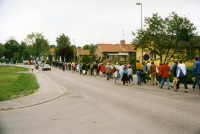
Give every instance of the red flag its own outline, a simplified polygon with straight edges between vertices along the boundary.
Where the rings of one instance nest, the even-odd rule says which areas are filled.
[[[35,61],[36,59],[36,54],[35,56]]]

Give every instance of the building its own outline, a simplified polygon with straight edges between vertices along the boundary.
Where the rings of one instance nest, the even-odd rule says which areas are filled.
[[[77,48],[77,50],[76,54],[78,63],[81,63],[82,56],[85,55],[89,55],[90,57],[90,50],[83,50],[83,48]]]
[[[130,62],[131,58],[133,58],[134,54],[136,51],[134,49],[135,47],[131,44],[125,44],[125,40],[121,40],[120,43],[121,44],[97,44],[96,48],[95,48],[93,53],[95,57],[96,60],[101,61],[104,63],[111,62],[119,61]]]

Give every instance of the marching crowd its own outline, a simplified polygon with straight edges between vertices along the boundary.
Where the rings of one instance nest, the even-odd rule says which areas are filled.
[[[167,83],[168,89],[170,89],[170,85],[169,82],[170,76],[170,72],[174,72],[171,75],[173,75],[173,81],[171,87],[173,88],[175,87],[174,91],[178,91],[180,83],[182,80],[185,87],[185,91],[183,92],[188,92],[188,89],[186,77],[188,72],[188,69],[186,65],[180,60],[175,59],[174,63],[173,63],[171,69],[168,65],[168,61],[165,62],[165,64],[159,64],[159,66],[155,65],[153,61],[150,63],[148,60],[147,63],[143,62],[141,64],[139,60],[137,60],[136,67],[137,78],[138,78],[137,84],[141,86],[141,82],[146,83],[149,81],[149,77],[151,74],[151,79],[152,85],[156,84],[157,86],[159,81],[159,88],[161,88],[162,90],[165,80]],[[117,62],[116,65],[109,63],[108,62],[106,66],[102,63],[97,64],[96,62],[88,64],[84,63],[76,64],[78,63],[63,63],[62,69],[65,70],[65,69],[74,71],[80,73],[80,75],[88,75],[95,76],[99,75],[103,77],[106,77],[108,81],[110,78],[114,79],[114,83],[120,85],[120,80],[123,81],[123,85],[127,85],[133,84],[134,86],[133,79],[132,73],[133,75],[132,65],[128,64],[120,64],[119,66]],[[194,72],[195,78],[194,83],[192,88],[193,92],[197,83],[199,88],[200,86],[199,78],[200,70],[200,62],[198,61],[198,57],[195,57],[195,61],[193,65],[192,72],[193,74]],[[157,82],[156,76],[158,77],[158,81]]]

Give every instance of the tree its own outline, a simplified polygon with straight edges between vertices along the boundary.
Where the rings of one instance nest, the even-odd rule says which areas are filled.
[[[19,43],[15,40],[11,39],[12,40],[8,40],[4,45],[6,49],[7,50],[15,52],[14,53],[18,52],[19,47]]]
[[[4,51],[5,51],[5,47],[1,42],[0,45],[0,58],[3,57]]]
[[[92,55],[94,50],[96,46],[97,45],[91,44],[89,45],[87,44],[83,46],[84,51],[85,50],[89,50],[88,49],[90,50],[90,55]]]
[[[44,56],[47,52],[48,54],[49,44],[49,43],[47,39],[46,40],[42,33],[33,33],[35,32],[32,33],[27,35],[27,38],[25,38],[26,43],[29,45],[28,50],[31,55],[42,56],[42,51]]]
[[[18,59],[20,61],[23,56],[23,52],[27,47],[26,43],[23,41],[21,41],[21,43],[19,47],[18,54],[15,55],[17,55],[15,59]]]
[[[48,47],[52,48],[56,48],[56,46],[55,45],[51,45]]]
[[[67,45],[70,46],[71,42],[70,44],[70,38],[69,37],[64,35],[64,32],[63,34],[56,38],[57,46],[59,49]]]
[[[69,45],[67,45],[65,46],[60,49],[59,50],[58,55],[61,56],[62,61],[64,61],[64,57],[65,57],[65,61],[69,62],[70,61],[73,59],[74,53],[72,49]]]
[[[135,34],[133,31],[133,35],[136,36],[132,43],[136,45],[136,49],[142,47],[144,51],[149,52],[149,51],[153,52],[160,57],[160,62],[163,63],[162,59],[164,58],[164,61],[171,61],[176,58],[180,58],[184,60],[184,61],[188,61],[192,60],[187,56],[186,50],[189,49],[193,49],[196,44],[197,40],[193,39],[195,38],[193,37],[197,35],[197,32],[195,32],[196,28],[193,23],[192,23],[185,17],[180,17],[174,12],[164,19],[159,16],[158,17],[158,13],[152,15],[154,16],[146,18],[145,19],[145,25],[143,30],[139,29]],[[193,54],[196,55],[195,51]]]
[[[86,55],[84,54],[81,59],[82,61],[83,62],[88,63],[92,62],[92,58],[88,55]]]
[[[14,51],[6,51],[8,50],[4,51],[4,54],[5,58],[10,60],[10,58],[11,60],[14,55]]]
[[[94,50],[96,46],[97,45],[91,44],[90,45],[90,55],[92,55]]]
[[[27,49],[23,50],[23,54],[22,52],[23,58],[25,60],[30,60],[30,54],[28,50],[29,49]]]
[[[83,50],[87,50],[90,49],[90,45],[87,44],[83,46]]]

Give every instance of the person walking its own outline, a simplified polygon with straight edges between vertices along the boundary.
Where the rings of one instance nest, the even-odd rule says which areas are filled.
[[[129,83],[130,86],[130,80],[133,85],[134,85],[133,82],[133,76],[132,78],[133,71],[131,67],[132,66],[129,66],[128,71]]]
[[[142,74],[143,82],[146,83],[146,77],[147,65],[146,67],[145,62],[142,63],[143,69]]]
[[[114,64],[112,64],[112,66],[110,62],[111,69],[110,72],[110,76],[113,80],[113,75],[115,68]]]
[[[147,83],[149,80],[149,75],[150,75],[149,71],[151,64],[150,65],[149,61],[147,61]]]
[[[192,90],[193,92],[197,83],[200,91],[200,84],[199,80],[200,70],[200,62],[198,61],[198,57],[195,57],[194,59],[195,61],[193,65],[192,72],[193,74],[194,72],[195,79],[194,83],[192,87]]]
[[[82,66],[82,71],[83,69],[82,73],[83,71],[83,77],[85,75],[86,71],[86,66],[85,61]]]
[[[178,91],[180,82],[182,80],[184,84],[185,88],[185,91],[183,91],[187,93],[188,91],[187,83],[186,78],[186,74],[187,76],[188,69],[185,64],[182,63],[182,60],[179,60],[179,63],[177,67],[177,77],[176,75],[177,79],[177,82],[176,89],[174,89],[174,91]]]
[[[157,67],[152,60],[151,65],[149,71],[149,72],[151,75],[152,86],[153,84],[154,86],[154,82],[155,82],[157,86],[156,75],[156,67]]]
[[[126,67],[122,68],[124,69],[122,73],[122,77],[123,85],[125,85],[125,82],[128,87],[128,81],[129,79],[128,74],[128,70],[127,72]]]
[[[101,72],[102,72],[104,77],[105,77],[106,69],[105,71],[105,66],[102,62],[101,68]]]
[[[117,80],[118,85],[120,85],[119,80],[120,76],[121,78],[119,71],[118,73],[118,69],[116,67],[115,70],[114,75],[115,81],[115,85]]]
[[[91,72],[90,67],[90,63],[87,64],[88,73],[90,76]]]
[[[110,77],[110,72],[111,68],[108,62],[105,69],[106,69],[106,73],[107,79],[108,81]]]
[[[162,72],[163,66],[161,62],[157,68],[158,68],[158,73],[157,74],[159,83],[161,86],[162,78]]]
[[[175,63],[173,63],[170,69],[170,72],[174,71]],[[174,84],[173,84],[176,79],[176,78],[177,77],[173,78],[173,81],[171,86],[172,88]],[[176,59],[175,59],[174,62],[178,60]],[[177,67],[177,66],[176,65],[176,67]]]
[[[168,65],[168,61],[167,60],[163,66],[162,71],[161,69],[162,73],[162,81],[161,86],[158,86],[162,89],[163,86],[165,81],[167,81],[168,88],[170,91],[170,86],[169,82],[170,74],[169,73],[170,69]]]
[[[79,68],[79,64],[77,64],[76,69],[77,67],[77,72],[80,73]]]
[[[143,71],[143,67],[139,60],[137,60],[136,67],[138,80],[137,84],[140,85],[141,85],[141,79],[140,79],[142,71]]]
[[[80,76],[82,73],[82,64],[80,63],[79,68]]]
[[[177,61],[174,61],[173,74],[173,82],[171,86],[173,89],[174,85],[177,83],[176,79],[177,81],[177,76],[176,78],[177,72],[177,63],[178,65]],[[170,68],[170,70],[171,70],[171,69]]]
[[[97,66],[96,62],[94,62],[93,66],[94,74],[95,78],[96,76],[97,70]]]
[[[122,76],[123,69],[123,65],[121,63],[118,69],[121,76]]]
[[[119,67],[118,63],[116,63],[115,68],[117,68],[118,71]]]
[[[65,63],[62,63],[62,68],[64,72],[65,70]]]
[[[91,77],[93,74],[93,63],[91,63],[90,65]]]
[[[38,64],[36,64],[36,68],[35,66],[36,72],[38,72],[39,68]]]

